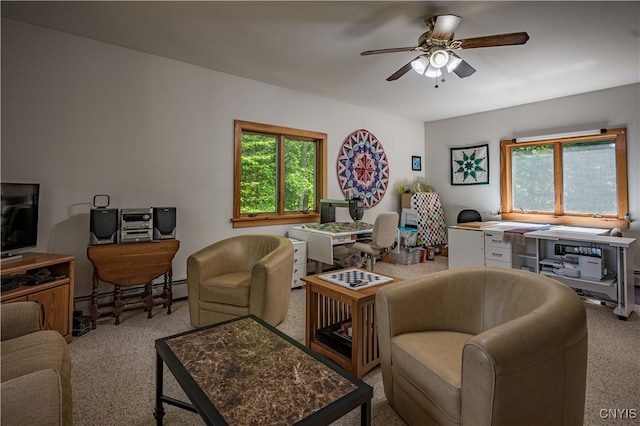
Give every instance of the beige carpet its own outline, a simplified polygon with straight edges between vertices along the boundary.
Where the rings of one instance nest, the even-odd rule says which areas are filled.
[[[120,325],[115,326],[111,317],[98,320],[98,328],[81,337],[76,337],[71,345],[74,425],[155,425],[153,416],[155,389],[155,339],[190,330],[187,302],[183,300],[174,303],[172,315],[166,315],[160,307],[154,308],[154,317],[147,320],[145,312],[137,310],[123,313]],[[586,302],[589,331],[589,358],[585,421],[585,425],[611,425],[613,420],[600,418],[600,409],[634,409],[640,412],[640,320],[635,312],[627,321],[620,321],[612,312],[612,308]],[[374,388],[372,407],[373,424],[391,426],[404,424],[387,402],[383,394],[380,370],[376,368],[363,378]],[[289,314],[286,319],[278,328],[297,340],[304,342],[305,302],[305,288],[292,290]],[[393,265],[382,262],[376,263],[375,271],[404,278],[447,268],[447,258],[437,257],[435,262],[413,265]],[[203,424],[198,415],[175,407],[165,406],[164,425],[192,425]],[[187,399],[165,366],[165,392],[173,397]],[[355,410],[335,423],[335,425],[359,425],[359,410]],[[614,424],[632,424],[632,422],[615,420]],[[276,424],[265,419],[265,425]]]

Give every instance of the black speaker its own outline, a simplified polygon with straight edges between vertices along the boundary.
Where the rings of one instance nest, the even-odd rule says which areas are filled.
[[[176,235],[176,207],[153,207],[153,240],[175,239]]]
[[[113,244],[117,242],[118,218],[118,209],[113,209],[102,208],[98,209],[91,209],[90,214],[90,245],[109,244]]]

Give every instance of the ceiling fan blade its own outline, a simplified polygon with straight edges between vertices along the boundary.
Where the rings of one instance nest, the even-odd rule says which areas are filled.
[[[436,17],[436,19],[432,34],[432,39],[441,40],[450,40],[453,36],[455,30],[463,18],[455,15],[441,15]]]
[[[467,61],[462,60],[462,62],[452,71],[461,78],[464,78],[469,76],[475,73],[476,71],[473,67],[466,62]]]
[[[495,35],[471,38],[460,40],[462,49],[467,49],[499,46],[518,45],[525,44],[529,39],[527,32],[518,32],[516,33],[510,33]]]
[[[382,49],[372,50],[361,52],[361,56],[388,53],[401,52],[412,51],[416,49],[416,47],[401,47],[399,48],[392,48]]]
[[[412,67],[411,62],[409,62],[393,74],[386,79],[388,81],[393,81],[398,79],[408,72],[408,71],[412,69]]]

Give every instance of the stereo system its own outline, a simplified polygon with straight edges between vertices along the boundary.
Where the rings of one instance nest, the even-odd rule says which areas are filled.
[[[128,209],[112,209],[101,207],[90,210],[90,245],[143,242],[176,238],[176,207],[159,207]]]
[[[153,208],[147,208],[145,209],[122,209],[119,216],[120,236],[119,242],[122,243],[152,241]]]

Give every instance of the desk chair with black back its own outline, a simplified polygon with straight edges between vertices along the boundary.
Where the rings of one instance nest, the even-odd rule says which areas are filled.
[[[478,222],[482,221],[482,219],[481,215],[477,210],[469,209],[465,209],[460,211],[457,217],[457,223]]]
[[[367,268],[372,271],[375,260],[392,247],[396,239],[399,216],[397,212],[385,212],[380,214],[376,217],[372,231],[371,243],[357,242],[350,246],[351,251],[365,255]]]

